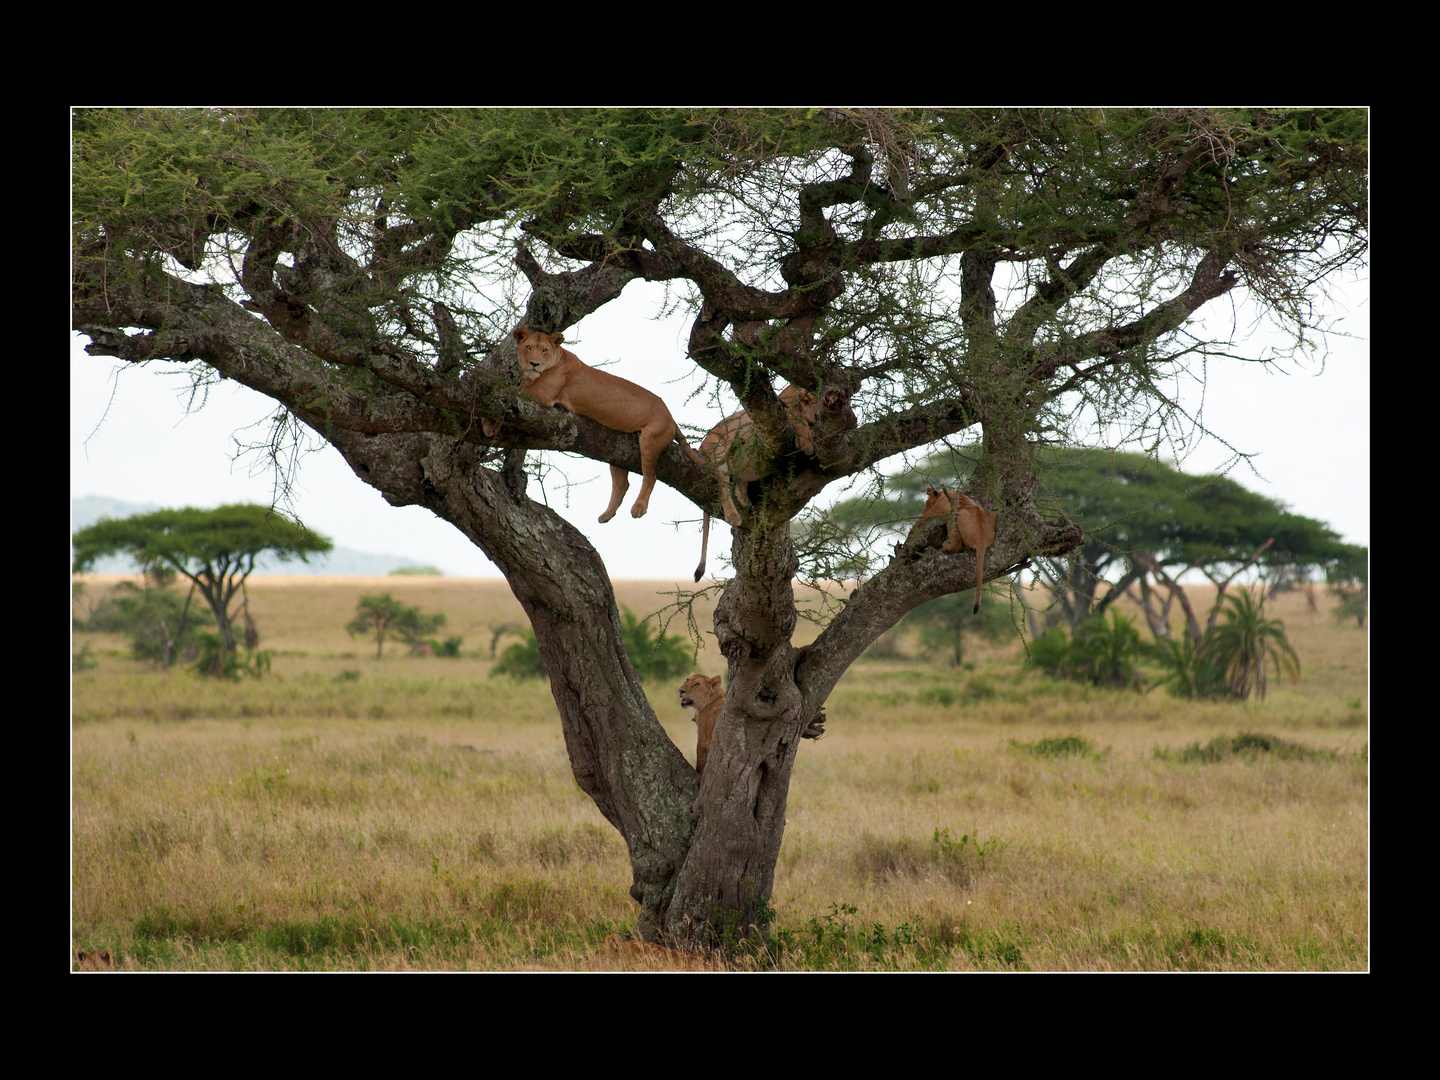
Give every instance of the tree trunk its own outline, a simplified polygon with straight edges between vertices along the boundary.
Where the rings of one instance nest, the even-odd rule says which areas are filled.
[[[393,505],[423,505],[460,528],[500,569],[529,619],[550,680],[573,773],[579,785],[626,841],[634,874],[630,893],[640,906],[639,931],[646,940],[655,940],[670,906],[676,871],[688,853],[699,777],[659,724],[625,652],[615,595],[601,559],[583,535],[551,509],[526,498],[522,451],[506,451],[506,468],[496,470],[482,466],[483,452],[472,445],[426,434],[371,437],[338,431],[329,434],[358,476],[378,488]],[[714,748],[705,775],[719,775]]]
[[[774,871],[783,837],[790,775],[801,736],[818,706],[808,710],[795,678],[799,652],[789,643],[796,623],[792,581],[798,565],[786,522],[750,531],[734,530],[731,555],[737,572],[717,604],[715,627],[720,649],[730,663],[730,678],[725,703],[717,720],[695,807],[699,816],[687,856],[677,876],[675,894],[664,920],[665,933],[679,941],[707,945],[736,936],[768,932]]]

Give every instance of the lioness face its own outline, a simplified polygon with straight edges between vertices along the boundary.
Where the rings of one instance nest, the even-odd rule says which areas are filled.
[[[787,405],[792,409],[792,414],[811,426],[818,422],[819,403],[814,393],[807,389],[792,386],[780,395],[781,399],[787,401]],[[793,395],[787,400],[787,394],[791,390],[795,391]]]
[[[78,950],[76,955],[78,964],[82,970],[109,970],[112,966],[111,955],[107,949],[100,950]]]
[[[723,691],[720,687],[721,676],[709,677],[697,673],[688,677],[679,689],[680,706],[701,711],[713,700],[717,692],[723,696]]]
[[[922,517],[934,516],[942,513],[947,514],[951,511],[952,507],[948,492],[944,489],[937,489],[927,485],[927,497]]]
[[[513,332],[517,342],[517,354],[523,378],[530,383],[562,360],[562,352],[563,333],[545,334],[518,326]]]

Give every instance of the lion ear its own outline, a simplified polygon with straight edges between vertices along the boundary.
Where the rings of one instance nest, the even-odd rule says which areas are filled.
[[[524,326],[518,326],[512,331],[512,335],[516,340],[517,342],[523,340],[524,338],[529,332]]]
[[[711,687],[719,688],[722,681],[722,677],[718,675],[710,678]]]
[[[561,345],[564,340],[563,333],[557,332],[550,335],[549,336],[552,343],[557,346]]]

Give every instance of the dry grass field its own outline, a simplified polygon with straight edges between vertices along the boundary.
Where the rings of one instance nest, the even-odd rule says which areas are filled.
[[[525,621],[503,581],[268,577],[251,579],[250,608],[274,664],[268,677],[225,684],[131,660],[123,637],[77,633],[100,663],[72,676],[72,967],[77,949],[108,949],[118,970],[668,970],[695,962],[611,940],[635,925],[623,842],[573,782],[547,685],[488,677],[493,627]],[[1273,676],[1266,702],[1204,703],[1062,683],[1021,670],[1019,646],[968,643],[960,671],[918,658],[857,663],[830,698],[828,736],[800,747],[774,895],[775,933],[767,949],[704,961],[707,966],[783,970],[1364,970],[1369,967],[1367,633],[1288,593],[1266,607],[1284,621],[1304,667],[1298,685]],[[448,618],[438,637],[463,636],[461,658],[409,657],[344,632],[360,596],[382,592]],[[669,683],[648,688],[669,735],[693,762],[694,727]],[[618,599],[642,617],[662,607],[675,586],[622,581]],[[724,666],[709,637],[694,670],[717,675]],[[92,599],[118,579],[85,577]],[[715,596],[696,608],[706,628]]]

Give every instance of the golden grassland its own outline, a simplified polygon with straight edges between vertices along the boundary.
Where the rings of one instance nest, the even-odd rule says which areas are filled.
[[[108,948],[121,970],[659,970],[693,965],[662,954],[623,951],[611,938],[634,927],[625,844],[573,781],[547,685],[488,678],[491,627],[525,620],[503,582],[433,578],[352,579],[252,578],[248,600],[274,668],[267,678],[224,684],[134,661],[120,637],[82,634],[100,665],[72,676],[72,962],[76,949]],[[801,744],[773,897],[775,932],[767,949],[706,961],[710,967],[871,970],[1363,970],[1368,968],[1368,634],[1287,593],[1266,607],[1284,621],[1304,667],[1298,685],[1273,676],[1266,702],[1204,703],[1063,684],[1021,670],[1019,646],[966,642],[967,665],[958,671],[919,660],[857,663],[830,698],[826,738]],[[407,657],[344,633],[360,596],[384,592],[449,618],[439,636],[464,636],[461,659]],[[647,688],[666,731],[693,762],[694,726],[671,684]],[[621,581],[616,595],[641,617],[664,606],[676,585]],[[1247,732],[1272,736],[1272,751],[1205,755],[1213,740]],[[707,636],[694,669],[719,674],[724,664]],[[84,578],[93,597],[117,579]],[[706,628],[714,595],[696,606]]]

